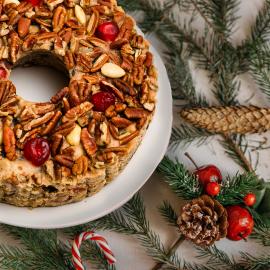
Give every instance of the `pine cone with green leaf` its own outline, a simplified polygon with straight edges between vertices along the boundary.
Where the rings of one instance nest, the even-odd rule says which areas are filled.
[[[212,133],[231,134],[261,133],[266,131],[270,129],[270,108],[260,108],[253,106],[229,106],[227,107],[220,107],[198,108],[183,109],[180,113],[181,117],[186,121],[197,127],[205,129]]]
[[[228,227],[227,214],[226,210],[217,200],[213,199],[207,195],[204,195],[200,197],[191,201],[183,206],[181,215],[179,216],[178,221],[180,232],[184,235],[186,239],[190,240],[197,245],[204,246],[209,246],[213,244],[217,241],[226,236]]]

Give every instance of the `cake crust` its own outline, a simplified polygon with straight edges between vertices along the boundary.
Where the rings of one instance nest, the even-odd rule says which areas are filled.
[[[134,20],[124,12],[115,0],[46,0],[35,6],[25,1],[9,0],[2,2],[0,10],[0,68],[3,74],[0,80],[0,201],[18,206],[36,207],[45,206],[56,206],[79,201],[97,192],[116,177],[125,167],[141,142],[155,110],[157,88],[157,74],[153,62],[153,57],[149,50],[149,43],[136,32]],[[70,83],[54,95],[49,102],[37,103],[25,100],[16,94],[16,88],[8,78],[14,67],[28,65],[48,65],[60,70],[69,76]],[[38,137],[45,138],[50,142],[51,155],[44,165],[37,168],[24,158],[23,149],[27,140]],[[97,27],[104,22],[114,22],[120,31],[114,41],[105,41],[97,37],[96,32]],[[96,110],[92,102],[92,96],[102,91],[113,93],[116,101],[103,112]]]

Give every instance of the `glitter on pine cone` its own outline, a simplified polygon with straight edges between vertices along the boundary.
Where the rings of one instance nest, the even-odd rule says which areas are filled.
[[[228,225],[226,209],[216,200],[206,195],[200,197],[191,201],[183,206],[181,215],[179,216],[178,221],[180,232],[184,235],[187,240],[191,240],[193,242],[197,245],[204,246],[209,246],[213,244],[222,238],[226,237]]]
[[[253,106],[231,106],[226,107],[220,107],[198,108],[183,109],[180,114],[183,119],[196,127],[203,128],[212,133],[231,134],[261,133],[266,131],[270,129],[270,108],[260,108]]]

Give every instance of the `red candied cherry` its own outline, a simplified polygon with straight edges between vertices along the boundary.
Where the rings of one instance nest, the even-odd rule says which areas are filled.
[[[228,224],[229,224],[227,233],[227,237],[231,240],[238,241],[247,237],[251,234],[254,226],[254,221],[252,216],[249,211],[245,208],[237,205],[233,205],[235,206],[230,206],[226,208],[228,216]]]
[[[214,182],[209,182],[206,186],[206,190],[205,190],[208,195],[213,196],[217,196],[220,192],[220,185],[218,183]]]
[[[115,104],[115,97],[112,93],[103,91],[97,93],[92,96],[91,101],[92,102],[94,106],[94,110],[102,112],[106,111],[106,109],[110,106]]]
[[[50,149],[48,140],[47,140],[43,138],[33,138],[29,140],[24,144],[24,157],[34,165],[36,166],[40,166],[44,164],[48,159],[50,155]]]
[[[101,39],[108,42],[111,41],[111,42],[115,40],[118,35],[119,31],[119,29],[116,23],[112,22],[105,22],[101,24],[97,27],[96,34],[96,36]]]
[[[7,77],[7,71],[4,67],[0,67],[0,79],[6,79]]]
[[[253,193],[249,193],[243,198],[245,199],[243,199],[246,206],[253,206],[256,202],[256,195]]]
[[[33,5],[31,6],[39,6],[41,4],[42,0],[25,0],[29,3]]]
[[[199,167],[196,163],[188,153],[185,153],[186,157],[193,163],[196,168],[195,172],[194,170],[194,175],[196,175],[199,181],[203,187],[206,187],[207,184],[211,182],[216,182],[221,183],[222,179],[222,176],[220,170],[214,165],[212,165],[212,164]]]

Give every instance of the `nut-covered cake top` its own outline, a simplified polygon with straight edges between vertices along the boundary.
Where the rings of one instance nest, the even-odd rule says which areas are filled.
[[[128,155],[134,141],[138,142],[149,122],[155,108],[157,85],[157,76],[148,42],[136,32],[134,22],[114,0],[31,0],[27,1],[9,0],[0,0],[0,123],[2,132],[0,138],[2,158],[10,161],[27,160],[35,166],[39,166],[47,174],[54,178],[59,179],[83,175],[93,168],[99,168],[113,161],[115,157]],[[69,85],[58,91],[49,102],[39,103],[24,100],[16,94],[16,88],[8,78],[13,67],[27,64],[50,65],[68,74],[70,81]]]

